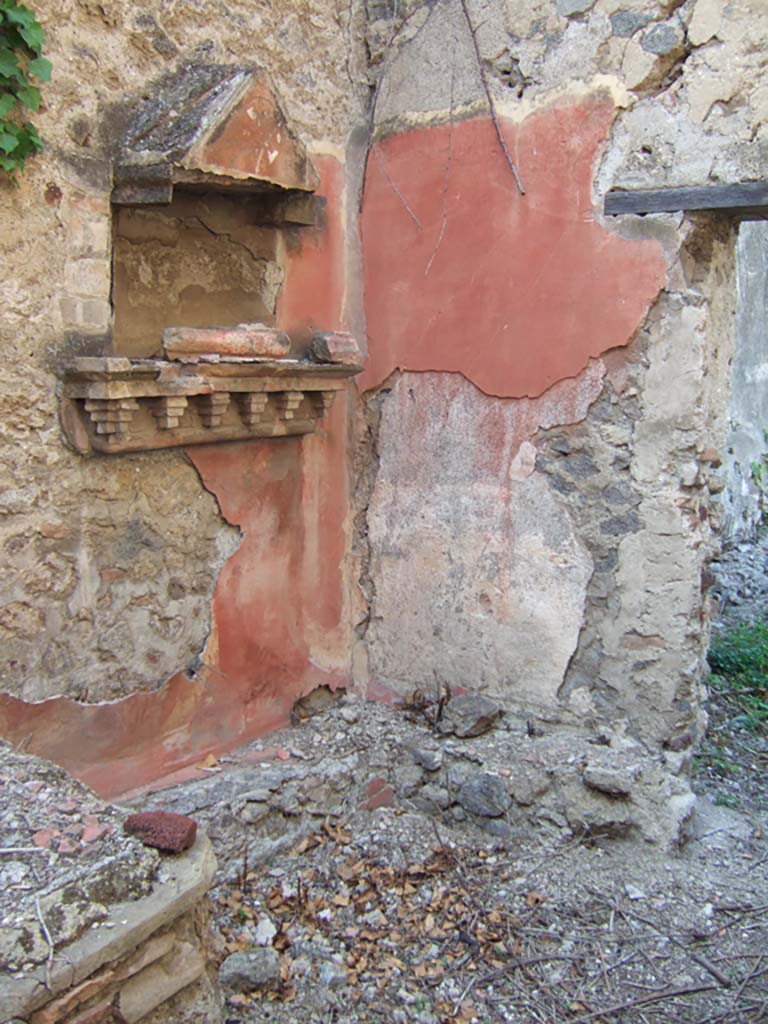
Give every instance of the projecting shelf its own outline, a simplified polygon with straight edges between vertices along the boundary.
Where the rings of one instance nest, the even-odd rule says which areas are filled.
[[[308,359],[244,360],[233,359],[189,364],[164,360],[135,360],[119,357],[83,357],[74,359],[64,374],[61,409],[63,431],[71,444],[82,453],[117,453],[238,440],[307,434],[314,431],[348,378],[360,372],[361,366],[314,362]]]

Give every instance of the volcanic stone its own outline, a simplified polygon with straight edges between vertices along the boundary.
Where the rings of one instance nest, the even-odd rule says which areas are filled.
[[[669,23],[662,23],[654,25],[644,33],[641,44],[643,49],[650,53],[661,56],[671,53],[681,47],[683,42],[682,32],[679,26]]]
[[[650,22],[651,18],[649,14],[627,10],[619,10],[610,17],[611,26],[613,34],[620,37],[628,38],[632,36],[638,29],[643,28]]]
[[[439,731],[447,735],[451,733],[460,738],[469,738],[478,736],[490,730],[497,719],[502,713],[502,708],[489,698],[479,694],[463,694],[452,698],[445,706],[439,726]]]
[[[510,808],[512,801],[507,785],[502,778],[487,772],[480,772],[470,778],[462,785],[458,795],[459,802],[466,811],[482,817],[495,818],[500,817]]]
[[[125,831],[137,837],[144,845],[168,852],[179,853],[191,847],[195,840],[197,828],[196,822],[187,816],[163,811],[153,811],[134,814],[127,818],[124,825]]]

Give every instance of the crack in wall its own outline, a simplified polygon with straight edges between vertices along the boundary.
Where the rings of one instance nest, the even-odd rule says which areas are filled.
[[[359,563],[357,582],[365,604],[365,615],[353,625],[358,641],[365,641],[373,612],[376,596],[376,582],[372,572],[372,547],[369,535],[368,514],[380,466],[379,433],[383,406],[392,389],[391,378],[389,382],[369,395],[361,396],[361,413],[364,426],[357,444],[353,468],[355,480],[352,498],[354,513],[352,539],[352,551]]]

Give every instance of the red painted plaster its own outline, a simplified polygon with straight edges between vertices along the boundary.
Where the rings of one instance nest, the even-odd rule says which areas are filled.
[[[220,753],[285,723],[295,699],[320,684],[336,687],[348,682],[350,641],[346,621],[344,564],[347,547],[348,498],[345,395],[341,394],[315,435],[200,447],[187,450],[206,487],[215,494],[226,519],[242,530],[242,544],[222,569],[213,597],[211,634],[198,678],[177,674],[161,688],[107,704],[82,704],[64,697],[33,704],[0,694],[0,736],[60,764],[107,798],[134,789],[200,760],[208,752]],[[331,158],[318,159],[329,199],[327,224],[292,242],[281,304],[280,324],[298,332],[341,326],[343,291],[342,167]]]
[[[629,342],[665,281],[665,263],[660,245],[653,241],[626,241],[595,223],[591,188],[595,164],[615,113],[612,104],[597,102],[555,106],[531,115],[518,125],[503,122],[504,133],[527,193],[520,197],[489,118],[415,129],[376,143],[368,161],[362,216],[369,359],[360,384],[365,389],[377,386],[396,369],[461,372],[487,394],[508,397],[538,396],[559,380],[576,376],[594,356]]]
[[[287,230],[288,246],[285,269],[285,283],[277,305],[277,325],[299,340],[305,339],[315,330],[332,330],[342,328],[342,310],[344,291],[345,247],[344,198],[344,166],[331,155],[313,155],[313,161],[322,179],[317,193],[326,198],[325,223],[317,228],[295,228]]]
[[[187,164],[235,176],[251,176],[274,182],[285,188],[311,190],[317,186],[317,174],[303,146],[291,132],[270,84],[264,73],[257,73],[242,98],[216,129],[212,138],[206,140],[201,147],[195,147],[186,159]]]

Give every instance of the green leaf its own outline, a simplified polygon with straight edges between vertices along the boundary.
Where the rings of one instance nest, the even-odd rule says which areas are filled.
[[[22,37],[29,47],[31,51],[37,55],[41,53],[44,41],[44,32],[41,26],[36,23],[28,28],[20,28],[19,31]]]
[[[10,78],[15,76],[18,69],[18,61],[14,53],[3,46],[0,49],[0,75]]]
[[[15,136],[4,131],[0,130],[0,149],[9,154],[18,148],[19,140]]]
[[[38,152],[42,151],[43,147],[43,142],[39,135],[35,126],[29,122],[25,122],[23,127],[30,142],[32,147]]]
[[[26,44],[34,53],[39,55],[44,41],[44,31],[32,11],[23,6],[7,9],[6,14],[7,20],[18,28],[19,33]]]
[[[17,91],[18,99],[26,106],[30,109],[36,112],[39,110],[41,95],[40,90],[33,86],[28,86]]]
[[[0,154],[0,169],[1,169],[11,174],[17,169],[17,161],[9,157]]]
[[[0,119],[5,119],[10,112],[15,106],[17,102],[15,96],[10,93],[0,94]]]
[[[8,21],[21,27],[28,27],[36,24],[36,18],[33,12],[28,8],[23,5],[14,4],[6,7],[6,16]]]
[[[47,58],[39,57],[30,61],[28,65],[28,70],[39,79],[46,82],[50,81],[52,72],[52,64]]]

